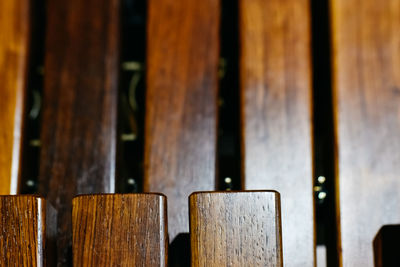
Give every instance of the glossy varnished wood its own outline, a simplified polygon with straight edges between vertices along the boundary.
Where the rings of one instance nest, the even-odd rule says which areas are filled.
[[[58,212],[58,263],[62,265],[67,263],[68,251],[71,244],[71,204],[73,196],[78,193],[114,192],[116,138],[117,86],[119,47],[119,0],[59,1],[47,1],[47,20],[45,62],[45,76],[41,140],[40,177],[39,192],[45,196]]]
[[[17,193],[18,187],[18,177],[20,173],[20,153],[22,141],[23,121],[25,95],[27,80],[28,57],[30,38],[30,0],[16,0],[12,1],[0,1],[0,81],[1,85],[0,94],[0,183],[0,194],[13,194]]]
[[[73,262],[75,267],[84,266],[167,266],[167,248],[168,244],[166,212],[166,198],[161,194],[104,194],[102,195],[87,195],[79,196],[73,199]]]
[[[339,249],[341,253],[342,266],[373,266],[373,257],[372,242],[383,224],[400,224],[400,218],[400,146],[400,2],[396,0],[389,0],[378,2],[371,0],[335,0],[330,2],[332,33],[333,86],[335,97],[335,114],[337,142],[338,198],[339,209],[337,215],[337,220],[340,224]]]
[[[276,0],[240,0],[239,11],[240,53],[241,107],[242,132],[243,174],[245,189],[272,189],[280,192],[282,199],[282,225],[285,266],[312,266],[314,262],[314,228],[312,160],[311,81],[310,58],[310,9],[308,0],[290,0],[286,1]]]
[[[247,192],[203,192],[195,193],[190,196],[190,229],[192,257],[190,266],[283,266],[282,259],[280,204],[279,193],[272,191],[251,191]]]
[[[22,196],[0,196],[0,266],[42,266],[45,262],[44,254],[45,240],[45,219],[46,215],[45,200],[39,197],[27,195]]]
[[[217,99],[217,76],[219,44],[219,24],[220,6],[219,1],[209,0],[200,1],[188,0],[150,0],[148,4],[147,39],[147,88],[146,111],[145,144],[145,172],[144,191],[150,191],[161,192],[167,195],[169,203],[169,223],[170,239],[173,240],[178,233],[188,232],[188,214],[187,197],[195,190],[213,190],[215,186]]]

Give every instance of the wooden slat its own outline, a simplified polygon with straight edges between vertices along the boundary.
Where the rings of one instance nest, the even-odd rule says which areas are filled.
[[[20,153],[22,141],[23,120],[24,110],[25,94],[27,82],[28,57],[30,38],[30,0],[16,0],[12,1],[0,1],[0,79],[1,83],[0,98],[0,182],[0,194],[15,194],[18,190],[18,177],[20,173]]]
[[[166,212],[166,197],[159,194],[106,194],[102,195],[87,195],[79,196],[73,199],[73,266],[167,266],[167,250],[168,242]]]
[[[203,192],[195,193],[190,196],[190,228],[192,257],[190,266],[283,266],[282,258],[280,204],[279,193],[272,191],[251,191],[247,192]]]
[[[373,266],[373,258],[372,241],[383,224],[400,224],[400,183],[399,175],[400,171],[400,44],[400,0],[387,0],[378,2],[371,0],[336,0],[330,2],[332,33],[333,86],[335,98],[335,121],[337,141],[338,195],[339,210],[337,214],[340,225],[340,249],[343,266]]]
[[[114,192],[117,98],[118,91],[117,80],[119,69],[119,0],[92,0],[84,1],[76,0],[66,1],[56,0],[47,2],[47,21],[45,63],[45,76],[41,141],[42,141],[39,192],[45,196],[58,212],[58,264],[66,264],[71,243],[71,202],[74,195],[80,193]]]
[[[385,225],[380,229],[378,233],[374,239],[373,245],[374,249],[374,267],[398,267],[400,260],[400,253],[399,255],[400,247],[400,225]]]
[[[314,262],[314,228],[312,160],[311,83],[310,50],[310,9],[308,0],[269,0],[239,0],[240,56],[241,104],[243,168],[245,189],[273,189],[281,193],[282,201],[282,223],[285,266],[312,266]]]
[[[188,232],[188,212],[187,197],[195,190],[211,190],[215,188],[217,97],[217,78],[219,43],[219,24],[220,6],[219,1],[209,0],[200,1],[188,0],[150,0],[148,4],[147,57],[147,81],[145,144],[145,172],[144,191],[150,191],[161,192],[167,195],[169,203],[169,232],[172,241],[178,233]]]
[[[0,196],[0,266],[44,266],[45,260],[44,256],[45,240],[46,212],[44,199],[34,196],[27,195],[23,196]]]

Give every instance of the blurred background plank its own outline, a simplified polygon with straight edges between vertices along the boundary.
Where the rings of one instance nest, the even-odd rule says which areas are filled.
[[[219,26],[220,6],[219,1],[209,0],[200,1],[188,0],[150,0],[148,4],[147,47],[147,77],[145,137],[145,152],[144,156],[145,168],[144,191],[163,192],[168,198],[169,237],[172,242],[179,233],[189,232],[188,209],[188,196],[194,191],[215,189],[216,172],[217,98],[219,42]]]
[[[45,59],[45,75],[41,137],[42,145],[40,163],[39,193],[44,195],[58,212],[58,265],[65,265],[71,262],[71,219],[72,199],[75,194],[113,192],[115,187],[116,133],[119,60],[119,21],[120,1],[116,0],[62,1],[47,1],[47,25]]]
[[[0,96],[0,194],[16,194],[19,188],[20,164],[20,157],[23,133],[25,98],[28,76],[28,66],[29,56],[31,13],[30,9],[31,5],[31,0],[16,0],[12,1],[0,1],[0,79],[1,83]]]
[[[314,264],[315,247],[312,162],[312,103],[310,31],[310,5],[308,0],[271,1],[255,0],[239,0],[240,60],[242,144],[244,189],[271,189],[281,193],[282,205],[282,229],[285,266],[310,266]]]
[[[338,193],[339,209],[336,217],[340,227],[339,246],[343,266],[374,266],[372,243],[380,228],[385,224],[400,224],[400,218],[400,181],[399,177],[400,169],[400,64],[400,2],[396,0],[389,0],[378,2],[371,0],[336,0],[330,1],[332,32],[333,87],[335,96],[335,115],[337,143]]]

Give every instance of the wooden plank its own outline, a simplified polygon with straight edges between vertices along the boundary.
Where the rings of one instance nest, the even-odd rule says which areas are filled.
[[[174,239],[178,233],[188,232],[188,209],[187,198],[194,190],[215,190],[216,140],[218,64],[220,2],[212,0],[197,1],[191,0],[150,0],[148,4],[147,53],[147,81],[145,143],[145,173],[144,190],[164,193],[168,197],[169,205],[168,215],[170,240]]]
[[[280,198],[279,193],[272,191],[250,191],[246,192],[200,192],[190,195],[190,229],[192,257],[190,266],[283,266],[282,256],[280,208]]]
[[[400,260],[399,250],[400,252],[400,225],[386,225],[381,228],[376,236],[375,236],[373,244],[374,250],[374,267],[398,267]]]
[[[47,26],[45,60],[45,76],[41,141],[41,158],[39,192],[45,196],[58,212],[58,265],[64,265],[71,261],[69,257],[72,239],[71,230],[71,204],[73,196],[79,193],[91,193],[114,192],[117,106],[119,60],[119,20],[120,0],[94,0],[82,1],[78,0],[66,1],[57,0],[47,2]]]
[[[166,211],[166,197],[160,194],[105,194],[101,195],[87,195],[79,196],[73,199],[73,260],[74,266],[167,266],[167,251],[168,241]]]
[[[333,47],[332,52],[335,123],[337,140],[338,196],[339,209],[337,213],[337,219],[340,224],[339,251],[341,252],[342,266],[373,266],[373,258],[372,241],[383,224],[400,224],[400,213],[395,211],[400,210],[400,182],[399,178],[400,168],[400,115],[400,2],[396,0],[389,0],[378,2],[371,0],[336,0],[330,2]]]
[[[240,48],[241,112],[242,130],[243,176],[245,189],[272,189],[281,193],[282,201],[282,225],[285,266],[313,266],[315,261],[315,244],[313,199],[312,156],[311,72],[310,47],[310,9],[308,0],[289,0],[285,1],[275,0],[240,0],[239,13]]]
[[[45,243],[46,215],[45,200],[39,197],[29,195],[17,196],[0,196],[0,266],[44,266],[45,262],[44,253]]]
[[[0,182],[0,194],[16,194],[19,186],[18,181],[20,173],[20,157],[22,141],[23,122],[25,99],[25,94],[28,76],[28,62],[30,38],[30,0],[17,0],[13,1],[0,1],[0,79],[1,83],[0,98]]]

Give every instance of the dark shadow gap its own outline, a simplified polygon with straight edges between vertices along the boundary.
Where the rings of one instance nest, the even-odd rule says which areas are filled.
[[[312,28],[313,84],[313,94],[314,134],[314,169],[315,179],[314,186],[316,210],[317,244],[326,246],[327,256],[327,266],[331,267],[338,266],[337,239],[337,233],[335,215],[335,183],[334,132],[333,109],[332,99],[331,58],[329,12],[329,5],[328,0],[311,0]]]
[[[24,118],[24,133],[21,157],[21,167],[20,190],[21,194],[36,194],[38,187],[40,152],[40,132],[41,112],[44,72],[45,23],[46,14],[45,9],[45,0],[35,0],[31,5],[31,18],[30,27],[31,25],[30,39],[28,77],[26,96],[26,104]]]
[[[374,258],[374,262],[376,267],[395,267],[399,266],[400,258],[399,249],[400,251],[400,246],[398,241],[400,238],[400,225],[383,225],[376,235],[373,241]]]
[[[238,53],[239,49],[238,44],[238,1],[222,0],[221,26],[220,31],[220,62],[219,75],[220,79],[219,86],[218,111],[218,127],[217,150],[217,186],[218,190],[241,190],[240,163],[240,148],[239,91],[239,60]]]
[[[146,21],[146,0],[123,0],[121,14],[121,62],[120,85],[118,120],[118,143],[116,185],[116,191],[119,193],[131,193],[142,192],[143,178],[144,125],[145,103],[145,70],[144,63],[145,59]]]

